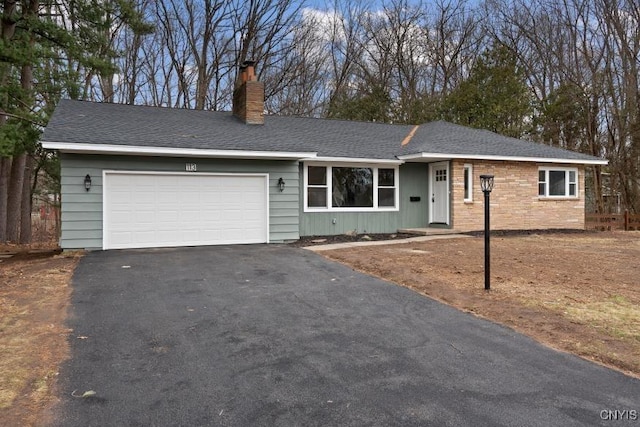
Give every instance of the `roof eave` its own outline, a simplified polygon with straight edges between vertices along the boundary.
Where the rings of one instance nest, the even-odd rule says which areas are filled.
[[[101,154],[172,157],[224,158],[247,159],[290,160],[297,160],[315,158],[318,154],[314,152],[257,151],[251,150],[222,150],[187,148],[157,147],[133,146],[129,145],[99,144],[77,143],[46,141],[41,141],[43,148],[51,150],[56,150],[63,153],[84,154]]]
[[[515,156],[491,155],[465,154],[453,154],[420,152],[420,153],[407,154],[398,156],[398,159],[409,162],[421,162],[457,159],[481,160],[496,161],[514,161],[523,162],[575,164],[596,165],[607,165],[609,160],[596,158],[590,159],[551,158],[541,157]]]
[[[357,163],[376,164],[380,164],[399,165],[404,163],[404,160],[394,159],[387,159],[367,158],[345,157],[335,157],[318,156],[302,159],[304,161],[308,161],[318,163]]]

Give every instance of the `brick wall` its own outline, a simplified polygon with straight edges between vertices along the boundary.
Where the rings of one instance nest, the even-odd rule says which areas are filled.
[[[247,124],[264,124],[264,83],[256,81],[245,81],[234,91],[233,98],[233,114]]]
[[[451,163],[452,189],[452,228],[462,231],[482,230],[484,226],[484,210],[483,206],[484,196],[480,188],[480,174],[491,174],[495,175],[495,184],[491,196],[491,229],[499,230],[518,229],[584,229],[584,166],[558,164],[553,166],[578,168],[578,198],[549,199],[538,196],[538,171],[540,166],[550,166],[542,163],[497,161],[493,162],[456,160]],[[473,202],[464,202],[464,164],[471,164],[473,168]]]

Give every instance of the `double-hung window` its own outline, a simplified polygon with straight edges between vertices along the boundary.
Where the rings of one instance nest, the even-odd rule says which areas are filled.
[[[305,165],[305,210],[311,211],[330,210],[349,210],[353,211],[384,210],[397,210],[398,200],[398,167],[359,166],[343,165],[335,166],[313,165]]]
[[[559,198],[578,197],[578,171],[574,168],[545,168],[539,168],[538,189],[538,194],[540,197]]]
[[[391,168],[378,168],[378,207],[395,207],[396,200],[396,170]]]
[[[309,166],[307,176],[307,207],[326,207],[327,196],[328,192],[327,181],[327,171],[326,167]]]

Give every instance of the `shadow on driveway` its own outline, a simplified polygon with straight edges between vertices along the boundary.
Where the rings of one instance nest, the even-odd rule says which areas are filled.
[[[401,287],[359,273],[305,250],[275,245],[258,245],[94,252],[82,259],[73,279],[74,293],[70,317],[72,357],[61,370],[61,399],[56,426],[161,426],[356,425],[513,425],[612,425],[607,419],[616,414],[601,411],[635,411],[640,418],[640,381],[581,359],[543,347],[514,331],[456,310]],[[96,391],[94,397],[74,398],[89,390]]]

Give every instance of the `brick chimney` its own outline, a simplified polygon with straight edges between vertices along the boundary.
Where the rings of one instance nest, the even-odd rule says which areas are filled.
[[[258,81],[255,74],[254,61],[245,61],[240,67],[239,75],[233,95],[233,114],[247,124],[254,125],[259,125],[264,124],[264,84]]]

